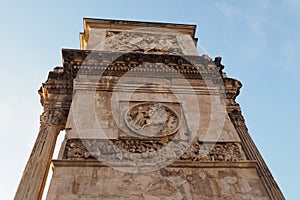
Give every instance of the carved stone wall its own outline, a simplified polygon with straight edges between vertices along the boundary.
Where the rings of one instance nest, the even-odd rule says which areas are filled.
[[[55,161],[55,169],[49,192],[47,198],[49,200],[65,199],[92,200],[96,199],[111,200],[127,199],[134,200],[184,199],[195,200],[229,199],[232,200],[251,199],[268,200],[268,196],[256,172],[255,168],[252,168],[254,163],[241,163],[237,165],[229,163],[221,168],[215,167],[220,164],[213,166],[208,163],[203,163],[197,166],[189,167],[166,167],[154,172],[141,174],[124,173],[111,168],[105,167],[93,162],[86,162],[83,167],[80,163]]]

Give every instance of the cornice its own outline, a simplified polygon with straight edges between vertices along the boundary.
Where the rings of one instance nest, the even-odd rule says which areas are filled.
[[[84,18],[83,21],[85,34],[88,35],[91,28],[105,29],[110,30],[127,30],[143,28],[162,28],[167,29],[191,36],[191,37],[195,39],[195,34],[197,26],[193,24],[177,24],[173,23],[151,22],[130,21],[126,20],[120,20],[102,19]]]
[[[186,56],[162,54],[153,54],[137,53],[133,52],[129,53],[117,52],[95,51],[86,50],[62,49],[64,69],[70,71],[74,79],[80,70],[80,74],[90,75],[95,75],[99,74],[113,76],[119,76],[129,71],[147,76],[147,74],[151,76],[154,72],[156,77],[162,76],[164,77],[169,76],[172,78],[177,75],[183,76],[188,79],[204,79],[216,82],[220,81],[220,77],[221,77],[215,64],[211,59],[206,56]]]
[[[53,71],[49,72],[49,74],[47,79],[45,83],[44,82],[38,91],[38,92],[40,96],[40,101],[45,110],[52,109],[56,109],[54,108],[65,110],[69,110],[70,105],[72,100],[73,88],[73,80],[69,73],[65,71],[63,67],[55,67]]]
[[[39,91],[41,98],[41,102],[44,107],[60,107],[69,108],[72,99],[74,79],[79,75],[89,76],[120,77],[130,71],[132,76],[138,76],[160,78],[158,77],[174,79],[183,77],[191,82],[194,89],[199,88],[200,94],[204,91],[200,86],[210,87],[208,85],[204,86],[209,82],[216,86],[224,86],[228,105],[235,105],[235,99],[242,85],[239,81],[231,78],[227,78],[222,71],[224,67],[221,63],[221,58],[217,57],[214,61],[207,56],[186,56],[163,54],[150,54],[130,52],[130,53],[83,50],[62,49],[63,63],[63,67],[57,67],[49,73],[47,81],[43,84]],[[93,84],[91,82],[82,84]],[[79,87],[89,87],[82,85]],[[112,81],[116,81],[113,77]]]

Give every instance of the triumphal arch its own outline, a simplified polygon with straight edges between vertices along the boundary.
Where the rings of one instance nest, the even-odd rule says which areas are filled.
[[[263,199],[284,199],[282,194],[249,134],[239,105],[235,100],[239,93],[242,85],[238,80],[228,77],[224,72],[220,57],[212,58],[197,51],[196,25],[95,19],[84,19],[84,32],[80,34],[80,49],[62,49],[63,66],[52,69],[39,91],[44,110],[40,118],[40,130],[15,197],[16,200],[27,200],[41,199],[49,169],[52,164],[53,174],[47,196],[47,200],[79,199],[83,200],[110,199],[229,199]],[[65,135],[58,158],[52,159],[57,137],[62,130]]]

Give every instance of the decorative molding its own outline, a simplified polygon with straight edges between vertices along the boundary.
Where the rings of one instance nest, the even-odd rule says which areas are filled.
[[[235,104],[235,100],[238,95],[239,95],[241,87],[242,87],[242,83],[239,81],[235,79],[229,78],[224,78],[223,81],[224,81],[224,85],[226,89],[226,98],[232,100],[228,103],[233,104]]]
[[[135,157],[150,157],[146,155],[153,156],[169,144],[168,150],[173,153],[173,157],[177,155],[178,160],[191,162],[212,161],[229,162],[246,160],[246,158],[240,144],[231,142],[219,143],[204,143],[200,141],[194,142],[191,146],[186,142],[181,141],[153,140],[118,140],[114,141],[110,140],[99,140],[87,139],[83,140],[77,139],[69,139],[66,143],[64,155],[63,159],[72,160],[93,160],[97,159],[101,160],[102,157],[109,156],[110,159],[115,161],[126,160],[131,160],[130,154]],[[167,152],[164,156],[168,157]]]
[[[44,82],[38,92],[40,96],[40,101],[43,107],[44,107],[44,111],[40,117],[41,126],[53,125],[56,126],[59,130],[63,130],[65,126],[67,119],[68,114],[72,100],[73,90],[73,81],[70,75],[69,71],[62,67],[55,67],[49,74],[47,79],[45,83]]]
[[[179,168],[183,167],[204,168],[204,169],[211,168],[255,168],[256,166],[256,162],[254,161],[244,160],[246,161],[225,162],[214,162],[208,161],[196,162],[176,161],[173,163],[167,166],[166,169],[168,168],[179,167]],[[89,167],[112,167],[96,160],[52,160],[53,166],[54,168],[63,167],[80,167],[84,168]],[[122,164],[118,163],[114,163],[113,167],[123,167],[125,166]],[[133,167],[131,166],[133,165],[128,165],[124,167]]]
[[[129,71],[145,75],[150,74],[152,77],[154,72],[156,76],[163,75],[165,78],[167,74],[171,77],[176,77],[176,73],[186,78],[195,79],[204,79],[211,80],[215,82],[220,82],[222,78],[219,73],[218,69],[212,59],[205,55],[201,56],[184,56],[161,54],[131,53],[98,51],[63,49],[63,53],[64,67],[71,71],[74,79],[78,73],[86,75],[90,74],[95,75],[102,74],[100,75],[119,76]]]
[[[195,38],[196,26],[197,25],[189,24],[176,24],[172,23],[150,22],[144,22],[136,21],[120,20],[100,19],[84,18],[84,33],[82,34],[89,35],[90,29],[98,29],[117,30],[126,31],[134,29],[143,29],[147,28],[150,29],[157,28],[169,30],[176,32],[181,32],[179,33],[186,35],[190,35],[194,40],[198,40]]]
[[[45,110],[57,108],[65,110],[69,110],[71,104],[73,92],[73,79],[70,73],[70,71],[65,68],[61,67],[56,67],[53,71],[49,72],[49,74],[47,79],[45,83],[43,83],[38,92],[40,96],[40,101]]]

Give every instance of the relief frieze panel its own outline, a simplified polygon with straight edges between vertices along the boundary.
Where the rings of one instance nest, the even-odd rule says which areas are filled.
[[[107,31],[106,38],[106,51],[123,51],[127,52],[129,51],[133,52],[150,53],[174,54],[182,54],[180,47],[177,40],[176,35],[170,34],[151,33],[141,32],[125,31],[121,32],[115,31]]]
[[[219,161],[223,162],[247,160],[240,144],[232,142],[210,143],[204,143],[200,141],[193,142],[190,146],[188,142],[172,140],[170,141],[164,139],[160,140],[103,140],[87,139],[83,140],[77,139],[71,139],[67,141],[64,154],[64,159],[71,160],[96,160],[94,159],[103,160],[100,158],[106,157],[117,162],[125,160],[130,161],[142,160],[145,158],[153,157],[153,162],[160,162],[154,158],[162,158],[161,154],[163,154],[163,158],[167,160],[177,157],[179,161],[189,161],[193,162],[206,161]]]

